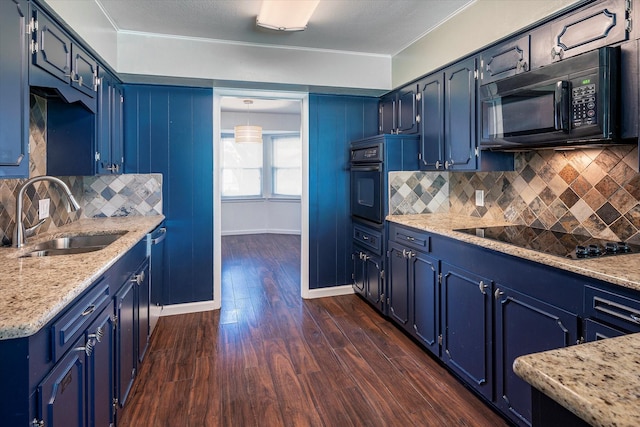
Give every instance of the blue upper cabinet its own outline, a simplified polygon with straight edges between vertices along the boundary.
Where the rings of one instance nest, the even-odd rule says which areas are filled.
[[[424,170],[475,170],[478,165],[477,155],[476,124],[476,59],[473,57],[454,64],[442,71],[431,74],[418,82],[418,97],[420,104],[420,131],[421,135],[420,156],[420,167]]]
[[[379,134],[415,134],[419,132],[418,124],[419,120],[418,111],[418,84],[410,84],[400,89],[381,98],[379,104]]]
[[[310,289],[330,287],[351,283],[352,266],[351,261],[351,225],[349,195],[349,145],[350,141],[376,135],[378,130],[378,98],[320,95],[311,94],[309,100],[309,284]]]
[[[32,57],[29,75],[29,82],[30,86],[52,89],[56,91],[68,102],[79,102],[90,111],[95,113],[97,106],[97,86],[98,78],[97,61],[89,54],[56,23],[40,9],[32,3],[31,8],[31,22],[29,26],[31,33],[30,45],[28,50]]]
[[[96,152],[95,156],[96,164],[96,172],[99,174],[122,173],[124,168],[123,147],[123,87],[117,78],[103,68],[99,68],[99,75],[98,110],[96,117],[96,124],[97,128],[96,137]]]
[[[29,96],[28,85],[26,33],[27,17],[27,5],[25,0],[2,0],[0,4],[0,26],[2,33],[0,40],[0,172],[0,178],[21,177],[29,177],[28,145]]]

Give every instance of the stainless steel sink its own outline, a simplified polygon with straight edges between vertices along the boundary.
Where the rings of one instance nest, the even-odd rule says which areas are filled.
[[[34,245],[30,251],[20,257],[37,257],[74,254],[92,252],[100,250],[119,239],[123,235],[127,232],[120,232],[118,233],[91,235],[76,235],[57,238]]]

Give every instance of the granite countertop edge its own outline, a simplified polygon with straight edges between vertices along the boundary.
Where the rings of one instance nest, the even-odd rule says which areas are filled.
[[[79,295],[89,287],[117,261],[164,220],[164,215],[82,219],[58,228],[53,232],[44,233],[30,239],[23,248],[0,248],[0,258],[2,262],[0,269],[0,340],[28,337],[36,333],[60,313]],[[123,231],[127,232],[116,241],[99,251],[70,255],[19,258],[30,251],[36,243],[69,235],[106,234]]]

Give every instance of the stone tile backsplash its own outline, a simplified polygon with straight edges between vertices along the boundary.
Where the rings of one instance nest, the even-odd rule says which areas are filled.
[[[26,226],[30,226],[38,222],[38,209],[39,199],[50,198],[50,219],[38,229],[39,233],[51,230],[81,218],[139,215],[156,215],[162,213],[162,174],[141,174],[139,175],[109,175],[86,177],[60,177],[70,188],[82,208],[79,212],[68,213],[66,200],[57,189],[49,191],[51,185],[47,182],[40,182],[27,190],[23,208]],[[46,175],[46,99],[31,94],[30,125],[30,177]],[[15,227],[15,201],[18,187],[26,180],[22,179],[0,179],[0,240],[5,243],[11,238]]]
[[[516,171],[508,172],[408,172],[390,174],[390,212],[396,214],[423,213],[448,211],[478,217],[489,217],[556,231],[587,235],[607,239],[640,242],[640,175],[638,171],[638,148],[634,146],[615,146],[606,148],[594,148],[565,151],[542,150],[515,154]],[[446,199],[449,203],[439,204],[417,203],[424,197],[425,187],[430,198]],[[485,207],[475,207],[475,190],[484,190]],[[444,180],[447,184],[432,185],[437,180]]]

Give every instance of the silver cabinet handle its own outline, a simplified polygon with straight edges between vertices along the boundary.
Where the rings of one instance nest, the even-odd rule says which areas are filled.
[[[501,296],[505,295],[503,294],[505,293],[498,288],[497,288],[494,293],[494,298],[497,300],[499,300]]]
[[[437,162],[436,160],[435,167],[436,169],[440,169],[442,167],[442,163],[438,160]]]
[[[640,325],[640,317],[634,314],[630,314],[630,315],[631,321],[632,319],[635,323],[639,323]]]
[[[551,58],[554,59],[557,57],[560,59],[562,59],[564,51],[563,52],[563,48],[557,45],[556,45],[551,48]]]
[[[97,307],[93,304],[92,304],[88,306],[81,314],[82,317],[86,316],[94,312],[96,308]]]
[[[406,236],[406,239],[409,241],[414,242],[415,240],[415,238],[410,236]]]
[[[484,290],[489,286],[482,281],[479,282],[479,286],[480,292],[484,295],[486,295],[486,291]]]

